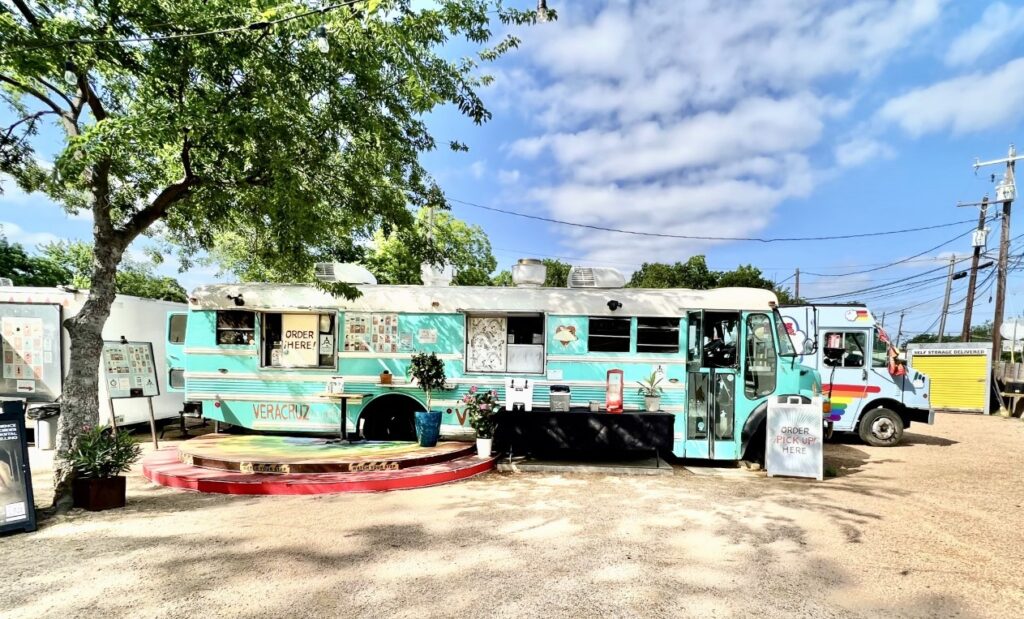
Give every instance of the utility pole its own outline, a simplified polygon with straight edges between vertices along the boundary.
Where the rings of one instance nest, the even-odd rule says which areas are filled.
[[[1007,273],[1008,269],[1009,237],[1009,231],[1012,201],[1015,197],[1014,167],[1017,160],[1024,158],[1016,155],[1015,147],[1011,144],[1006,158],[982,162],[976,160],[974,167],[975,171],[984,166],[1005,163],[1006,167],[1002,181],[996,188],[996,200],[1003,202],[995,304],[993,324],[993,338],[992,355],[993,367],[1001,358],[1001,340],[1000,331],[1004,317]]]
[[[800,269],[796,267],[795,272],[795,287],[794,292],[795,300],[799,303],[800,295]]]
[[[900,318],[897,332],[896,343],[896,348],[899,349],[900,347],[900,342],[902,335],[902,328],[905,312],[906,311],[900,311]]]
[[[965,310],[961,336],[961,341],[966,342],[971,341],[971,335],[972,315],[980,256],[987,240],[987,231],[985,224],[987,217],[988,197],[987,195],[981,200],[978,224],[978,228],[972,236],[973,253],[967,293],[965,301]]]
[[[946,319],[949,307],[950,298],[956,260],[955,254],[950,257],[949,266],[942,312],[940,318],[938,337],[938,342],[942,342],[945,332]]]

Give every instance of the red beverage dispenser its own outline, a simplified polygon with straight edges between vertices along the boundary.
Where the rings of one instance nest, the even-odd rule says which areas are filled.
[[[606,383],[606,409],[608,413],[623,413],[623,390],[624,384],[623,371],[619,369],[612,369],[607,372]]]

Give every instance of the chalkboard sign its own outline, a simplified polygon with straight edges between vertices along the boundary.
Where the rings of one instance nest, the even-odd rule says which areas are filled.
[[[103,373],[108,395],[111,399],[143,397],[154,397],[160,395],[152,344],[148,342],[104,342],[103,355]]]
[[[782,398],[770,398],[768,404],[766,442],[766,469],[769,477],[778,476],[806,477],[821,480],[823,476],[823,419],[821,398],[815,398],[808,403],[801,402],[799,398]]]
[[[24,422],[25,402],[18,400],[2,401],[2,412],[0,412],[0,532],[16,530],[35,531],[36,525],[33,492]]]

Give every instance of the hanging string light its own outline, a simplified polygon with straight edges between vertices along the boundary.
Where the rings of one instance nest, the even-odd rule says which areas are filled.
[[[76,85],[78,82],[78,78],[75,72],[75,67],[73,63],[69,61],[64,63],[64,78],[66,82],[70,85]]]
[[[330,44],[327,35],[327,31],[325,25],[321,25],[316,29],[315,40],[316,46],[321,53],[326,54],[330,51]]]

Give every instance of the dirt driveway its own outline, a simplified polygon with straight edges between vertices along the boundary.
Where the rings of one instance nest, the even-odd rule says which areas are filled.
[[[377,617],[808,616],[1019,616],[1024,603],[1024,422],[975,416],[941,415],[934,427],[916,426],[903,447],[873,449],[852,441],[827,446],[826,464],[838,468],[839,476],[821,482],[772,479],[745,470],[698,476],[680,468],[669,477],[614,477],[546,474],[492,474],[455,485],[385,494],[255,498],[191,494],[153,486],[134,473],[129,481],[129,508],[95,515],[79,511],[44,524],[38,533],[0,538],[0,614],[6,617],[322,617],[357,616]],[[45,492],[49,475],[40,469],[36,484]]]

